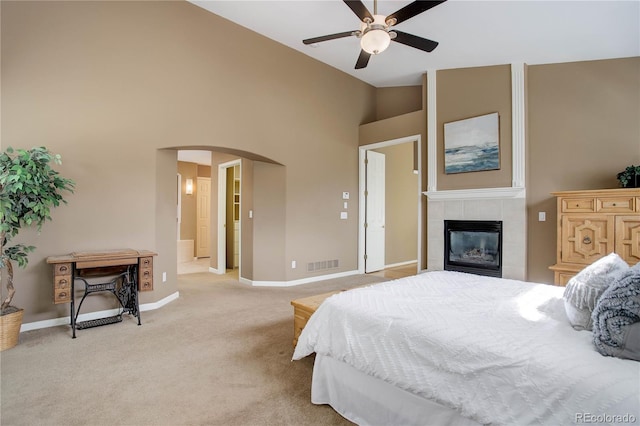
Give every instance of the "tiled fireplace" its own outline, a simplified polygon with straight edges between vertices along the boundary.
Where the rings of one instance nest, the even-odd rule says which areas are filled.
[[[427,270],[443,270],[445,255],[445,220],[454,221],[482,221],[501,222],[502,231],[501,254],[501,277],[506,278],[524,280],[526,276],[526,203],[524,198],[511,197],[507,198],[438,199],[429,199],[427,203],[428,219],[428,241]]]

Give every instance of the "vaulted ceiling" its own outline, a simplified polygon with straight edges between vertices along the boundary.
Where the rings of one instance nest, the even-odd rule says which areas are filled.
[[[522,62],[529,64],[551,63],[640,56],[640,2],[615,0],[595,1],[536,1],[518,0],[496,1],[475,0],[469,1],[449,0],[399,24],[395,29],[439,42],[435,51],[428,53],[393,41],[387,50],[371,57],[367,67],[359,70],[353,69],[360,52],[359,39],[353,36],[318,43],[314,46],[303,45],[303,39],[359,29],[360,20],[345,3],[339,0],[251,1],[189,0],[198,6],[343,71],[376,87],[421,85],[421,75],[428,70],[459,68]],[[412,2],[404,0],[382,0],[377,2],[378,14],[388,15]],[[373,13],[374,5],[372,0],[363,0],[364,5]]]

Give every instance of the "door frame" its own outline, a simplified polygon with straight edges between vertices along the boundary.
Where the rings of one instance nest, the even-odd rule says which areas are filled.
[[[230,161],[218,165],[218,181],[217,222],[217,274],[226,274],[226,215],[227,193],[227,169],[236,165],[240,166],[240,173],[242,173],[241,159]],[[241,243],[242,225],[241,216],[240,214],[239,239],[239,250],[238,269],[239,277],[241,276],[242,258]],[[240,209],[242,212],[242,178],[240,181]]]
[[[411,142],[416,142],[417,146],[418,186],[417,191],[418,203],[417,246],[417,272],[421,272],[424,268],[422,256],[422,234],[423,230],[422,221],[422,213],[424,210],[424,198],[421,191],[422,183],[422,172],[421,135],[420,134],[359,146],[359,193],[358,248],[358,273],[365,274],[365,256],[366,252],[365,235],[366,209],[365,191],[366,189],[366,172],[365,165],[366,151]]]

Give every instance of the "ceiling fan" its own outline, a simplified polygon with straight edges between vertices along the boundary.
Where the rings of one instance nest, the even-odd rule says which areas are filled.
[[[428,52],[432,51],[437,47],[438,42],[399,31],[390,28],[442,3],[447,0],[425,1],[415,1],[387,16],[377,14],[377,0],[374,0],[374,14],[372,15],[361,0],[342,0],[358,17],[362,21],[359,30],[344,32],[318,37],[302,40],[305,45],[351,36],[355,36],[361,40],[361,51],[354,69],[361,69],[366,67],[372,54],[376,55],[384,51],[389,45],[392,40],[399,43]]]

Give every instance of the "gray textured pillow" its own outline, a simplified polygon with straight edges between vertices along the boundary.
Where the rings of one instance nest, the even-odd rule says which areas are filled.
[[[593,322],[593,338],[596,348],[601,354],[640,361],[640,267],[634,267],[608,288],[600,298],[592,314]]]
[[[574,329],[579,330],[592,330],[592,313],[600,296],[604,293],[605,290],[622,275],[629,270],[629,266],[617,253],[611,253],[588,266],[581,271],[568,282],[563,295],[566,314],[569,321]]]

